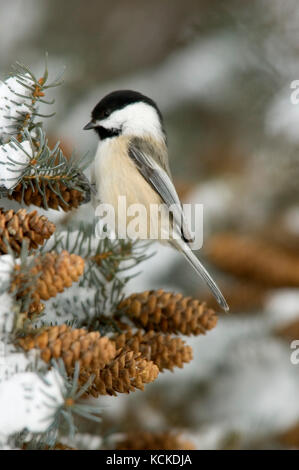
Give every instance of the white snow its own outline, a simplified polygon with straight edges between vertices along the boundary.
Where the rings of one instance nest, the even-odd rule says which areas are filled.
[[[266,302],[265,309],[265,313],[269,322],[273,327],[277,326],[280,327],[296,320],[299,318],[299,289],[292,288],[280,289],[276,291],[273,291]]]
[[[3,333],[7,333],[11,332],[13,327],[14,313],[13,308],[14,310],[14,301],[12,295],[6,292],[1,295],[0,296],[0,337],[1,339]]]
[[[13,131],[12,125],[16,124],[16,119],[18,119],[29,112],[29,107],[30,101],[28,98],[31,94],[31,90],[21,84],[17,77],[10,77],[5,81],[0,83],[0,137],[6,139]],[[28,74],[23,76],[23,80],[33,91],[33,81]]]
[[[44,362],[40,358],[38,350],[34,349],[26,353],[20,350],[13,345],[0,340],[0,383],[9,379],[16,374],[22,373],[31,370],[35,370],[38,366],[39,370],[41,370],[46,367]]]
[[[62,385],[62,378],[54,368],[45,375],[45,381],[37,374],[33,372],[20,373],[15,375],[8,380],[0,384],[0,428],[3,435],[9,435],[20,431],[26,428],[32,432],[44,432],[51,424],[53,420],[53,415],[59,406],[63,404]]]
[[[31,146],[29,141],[24,141],[19,145],[23,148],[19,148],[14,142],[10,142],[1,146],[0,147],[0,185],[4,185],[8,189],[9,189],[16,185],[21,177],[26,167],[29,162],[32,155],[32,151]]]
[[[9,286],[10,282],[10,278],[15,262],[14,257],[8,254],[6,255],[2,255],[0,258],[0,288],[1,290]]]
[[[66,436],[62,436],[60,440],[61,443],[68,446],[73,447],[80,450],[100,450],[103,442],[102,436],[84,433],[76,433],[76,435],[71,440],[70,438]]]
[[[86,303],[89,299],[91,302],[95,295],[96,291],[95,289],[86,287],[79,287],[77,282],[75,283],[59,295],[48,300],[46,304],[46,324],[54,323],[61,324],[68,322],[79,322],[91,318],[95,313],[95,308],[89,308],[87,314],[83,313],[81,307],[81,303]],[[42,316],[41,318],[36,320],[35,326],[40,327],[45,320]]]
[[[0,339],[4,332],[10,332],[12,329],[14,316],[13,311],[14,304],[12,295],[4,290],[9,288],[11,274],[13,269],[14,263],[13,257],[10,255],[4,255],[0,257],[0,289],[2,293],[0,295]]]
[[[203,214],[204,234],[206,235],[212,228],[215,222],[219,223],[225,220],[232,209],[235,205],[235,195],[233,187],[227,181],[214,179],[210,179],[205,182],[198,185],[190,192],[187,202],[193,205],[198,204],[203,204]]]
[[[226,356],[214,379],[207,396],[195,409],[194,413],[198,413],[198,417],[203,421],[213,422],[246,432],[248,437],[252,436],[256,437],[273,433],[292,425],[299,418],[298,393],[298,372],[296,368],[290,361],[290,353],[284,345],[269,337],[255,339],[247,339],[246,342],[240,341],[232,346],[230,351],[226,351]]]
[[[146,255],[153,254],[152,256],[128,271],[128,274],[135,275],[125,286],[125,293],[127,296],[135,292],[141,292],[145,290],[157,289],[161,287],[160,282],[160,278],[164,276],[165,277],[174,269],[180,259],[182,259],[182,255],[170,246],[155,242],[150,244],[146,249]],[[163,288],[170,291],[178,291],[177,286],[170,285],[166,286],[164,283]]]
[[[291,101],[291,89],[286,87],[277,93],[266,112],[265,119],[265,131],[271,136],[276,136],[283,137],[291,144],[297,144],[299,141],[299,104],[293,104]]]

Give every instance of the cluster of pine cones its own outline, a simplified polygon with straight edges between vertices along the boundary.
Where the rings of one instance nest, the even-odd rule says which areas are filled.
[[[73,328],[65,324],[45,327],[37,330],[23,329],[23,335],[17,339],[18,345],[26,351],[34,349],[39,351],[41,359],[50,365],[52,359],[62,359],[67,373],[72,376],[76,362],[80,364],[79,384],[83,385],[92,377],[91,386],[85,391],[85,396],[114,395],[118,393],[128,393],[138,389],[143,390],[145,385],[155,380],[160,372],[182,366],[192,360],[192,350],[179,335],[195,335],[204,334],[216,325],[217,317],[214,311],[197,300],[161,290],[133,294],[120,302],[112,316],[112,320],[117,326],[118,333],[111,332],[109,336],[101,336],[98,331],[89,331],[84,328]],[[25,305],[22,313],[25,319],[30,319],[41,312],[44,307],[42,302],[54,297],[80,279],[84,271],[85,261],[81,256],[63,251],[59,253],[54,251],[40,254],[34,257],[28,271],[24,273],[19,265],[15,264],[14,275],[11,282],[11,290],[19,300],[29,298],[30,302]],[[7,246],[19,256],[24,240],[29,251],[41,246],[54,232],[55,226],[43,216],[38,216],[36,212],[27,213],[24,208],[16,212],[0,210],[0,251],[7,254]]]
[[[19,339],[19,344],[24,350],[28,351],[34,348],[39,350],[41,358],[48,363],[53,359],[62,358],[68,374],[72,375],[76,361],[80,362],[80,382],[83,386],[92,375],[94,379],[86,394],[94,396],[103,395],[115,395],[119,393],[128,393],[137,389],[144,390],[144,385],[155,380],[159,373],[167,369],[172,370],[176,367],[181,367],[192,359],[192,348],[186,344],[180,337],[172,334],[180,332],[186,335],[197,334],[203,334],[216,325],[217,319],[215,312],[196,300],[159,290],[145,292],[131,295],[119,304],[113,318],[123,332],[107,336],[100,336],[99,332],[89,332],[85,329],[78,329],[65,325],[47,327]]]

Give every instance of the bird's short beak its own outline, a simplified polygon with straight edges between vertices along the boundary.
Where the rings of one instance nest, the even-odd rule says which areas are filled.
[[[95,122],[94,124],[91,120],[87,125],[84,126],[83,130],[89,130],[94,128],[95,126]]]

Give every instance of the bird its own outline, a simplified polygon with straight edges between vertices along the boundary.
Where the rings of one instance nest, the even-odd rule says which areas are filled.
[[[162,205],[167,208],[173,208],[172,212],[163,210],[155,222],[162,231],[167,227],[171,226],[175,235],[165,241],[182,253],[200,277],[204,280],[211,290],[218,303],[226,312],[230,309],[219,288],[206,269],[190,247],[193,240],[188,227],[179,198],[172,179],[169,164],[167,139],[162,114],[155,101],[139,92],[131,90],[116,90],[106,95],[96,104],[91,113],[91,119],[83,129],[95,131],[99,139],[97,150],[91,166],[91,185],[94,190],[93,201],[94,208],[99,204],[110,204],[118,215],[118,204],[120,195],[125,197],[128,205],[139,204],[147,210],[143,223],[148,227],[148,223],[153,223],[153,216],[149,214],[151,205]],[[165,243],[164,236],[160,236],[158,241]],[[150,234],[146,228],[146,238],[150,238]],[[128,219],[123,222],[128,225]]]

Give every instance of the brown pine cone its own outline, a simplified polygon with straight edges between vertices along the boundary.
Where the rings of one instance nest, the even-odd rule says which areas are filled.
[[[180,338],[162,334],[151,330],[145,333],[141,330],[139,330],[134,334],[130,328],[128,331],[116,336],[115,339],[117,349],[125,349],[132,350],[136,353],[140,352],[147,360],[152,361],[156,364],[161,372],[165,369],[173,370],[176,367],[182,368],[184,364],[190,362],[193,357],[193,352],[191,347],[185,344],[185,342]]]
[[[73,282],[77,282],[84,270],[84,259],[78,255],[68,253],[64,249],[61,253],[49,252],[36,258],[34,266],[26,276],[20,272],[20,266],[15,265],[16,274],[11,286],[11,291],[21,291],[18,297],[23,298],[26,294],[31,295],[31,302],[28,314],[39,313],[43,308],[40,300],[47,300],[64,291],[64,289],[71,286]],[[25,290],[20,290],[23,284],[28,283],[28,275],[33,280],[32,285]]]
[[[137,388],[143,390],[145,384],[155,380],[158,374],[157,366],[132,351],[116,352],[115,342],[106,337],[101,337],[98,332],[88,332],[84,329],[73,329],[65,325],[48,327],[37,333],[19,339],[18,343],[24,350],[28,351],[34,348],[39,349],[41,358],[48,363],[52,359],[62,358],[68,374],[72,374],[76,361],[81,364],[79,382],[82,386],[92,374],[96,377],[84,396],[92,395],[96,397],[101,394],[106,395],[114,395],[118,393],[129,393]]]
[[[38,248],[38,246],[43,244],[46,239],[49,239],[55,230],[55,225],[44,216],[39,216],[35,210],[29,213],[24,209],[21,209],[16,212],[12,210],[5,211],[0,208],[0,254],[5,254],[8,252],[5,240],[14,252],[18,255],[20,254],[23,241],[27,241],[28,247],[29,250]]]
[[[73,282],[77,282],[79,278],[83,273],[84,269],[84,259],[78,255],[68,253],[65,249],[60,253],[51,252],[45,254],[38,258],[32,271],[33,275],[41,272],[41,274],[37,280],[35,292],[42,300],[47,300],[52,297],[55,297],[59,292],[63,292],[64,288],[70,287]]]
[[[84,202],[85,196],[83,192],[75,189],[68,189],[65,185],[58,181],[59,189],[63,200],[48,186],[45,180],[45,198],[47,202],[48,208],[57,210],[61,209],[66,212],[78,207],[82,203]],[[31,186],[28,186],[25,190],[22,199],[22,184],[18,184],[14,189],[11,195],[8,195],[8,198],[27,205],[33,205],[47,209],[44,200],[37,187],[33,190]]]
[[[89,332],[84,329],[74,329],[64,324],[64,325],[47,327],[39,332],[28,335],[18,340],[18,343],[26,352],[34,348],[39,349],[41,358],[47,363],[54,359],[62,358],[68,374],[72,373],[76,362],[79,361],[81,367],[86,371],[98,370],[103,368],[116,356],[116,350],[115,343],[105,336],[101,337],[99,332]]]
[[[179,435],[173,434],[169,432],[165,432],[155,433],[143,431],[133,433],[129,433],[123,440],[118,442],[116,446],[116,450],[193,450],[196,448],[192,442],[182,440]]]
[[[158,367],[151,361],[144,359],[140,353],[135,353],[132,351],[121,351],[113,360],[97,373],[95,378],[91,386],[90,393],[96,397],[100,395],[117,395],[117,393],[127,393],[135,391],[137,389],[144,390],[144,385],[153,381],[157,378],[159,371]],[[88,374],[83,369],[80,378],[83,384],[88,378]]]
[[[207,330],[214,328],[217,323],[217,317],[214,311],[206,306],[205,302],[201,303],[196,299],[189,297],[185,297],[181,294],[177,294],[165,292],[161,289],[156,291],[147,291],[140,293],[134,293],[122,301],[118,306],[118,312],[127,315],[137,327],[140,327],[146,330],[152,330],[171,333],[181,333],[185,335],[192,335],[205,334]]]
[[[222,270],[241,278],[255,281],[265,286],[272,287],[299,287],[299,256],[290,253],[274,244],[257,237],[253,237],[230,233],[221,233],[208,240],[205,246],[205,251],[209,259],[218,267]]]

